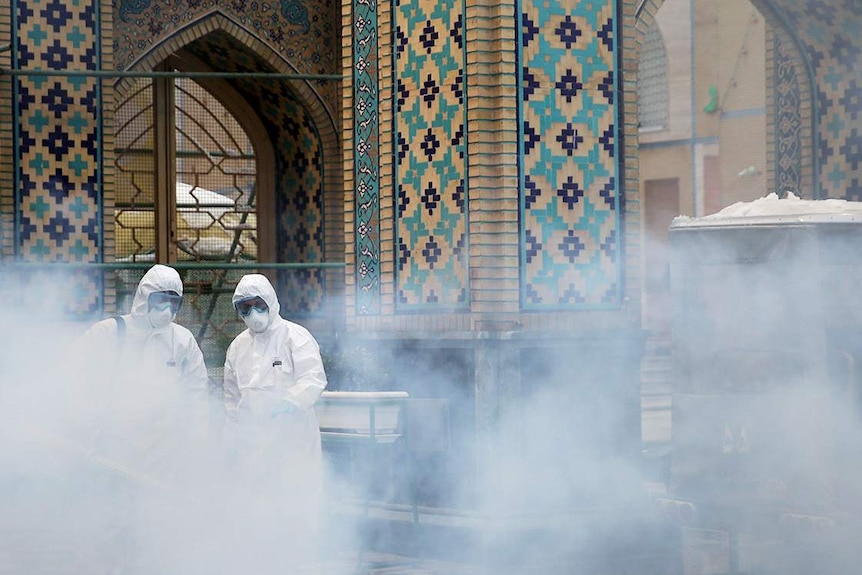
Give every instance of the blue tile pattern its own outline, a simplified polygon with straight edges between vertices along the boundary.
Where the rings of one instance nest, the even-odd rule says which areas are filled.
[[[31,261],[90,263],[100,261],[102,256],[100,219],[102,171],[101,147],[102,137],[102,93],[98,79],[91,77],[68,78],[24,75],[13,77],[12,84],[13,119],[15,138],[13,142],[15,218],[15,246],[19,258]],[[21,0],[12,3],[12,67],[18,69],[66,70],[95,70],[101,68],[98,1]],[[69,310],[76,313],[90,314],[101,306],[101,288],[96,275],[81,273],[71,276]]]
[[[858,64],[862,59],[862,37],[858,29],[862,16],[862,3],[852,0],[773,0],[773,4],[789,31],[796,36],[804,47],[804,53],[813,71],[816,90],[814,106],[816,130],[812,147],[819,176],[817,193],[822,198],[830,197],[862,201],[862,179],[858,171],[862,161],[862,129],[858,128],[862,115],[862,70]]]
[[[396,307],[399,311],[446,310],[466,310],[469,306],[467,235],[467,190],[465,81],[464,6],[462,2],[445,3],[416,0],[403,0],[395,4],[394,22],[395,30],[394,60],[396,147],[395,151],[396,239]]]
[[[519,85],[521,181],[522,263],[521,305],[524,310],[615,308],[621,304],[620,194],[618,190],[617,135],[615,4],[597,0],[587,0],[573,4],[560,0],[538,2],[526,0],[520,5],[519,50]]]
[[[801,93],[800,74],[792,54],[792,47],[776,33],[774,40],[774,99],[775,145],[776,155],[775,173],[776,189],[782,192],[790,192],[799,197],[811,197],[811,191],[802,183],[802,148],[803,126],[801,103]]]

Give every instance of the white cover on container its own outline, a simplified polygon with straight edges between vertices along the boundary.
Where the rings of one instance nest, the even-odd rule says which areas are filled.
[[[862,223],[862,202],[857,202],[837,199],[811,200],[802,199],[789,192],[786,198],[780,198],[775,192],[764,197],[748,202],[738,202],[729,206],[714,214],[700,217],[678,216],[672,221],[671,228],[755,225],[783,223]]]

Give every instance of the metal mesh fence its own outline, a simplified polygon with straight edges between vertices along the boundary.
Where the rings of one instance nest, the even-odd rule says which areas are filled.
[[[159,257],[180,261],[254,261],[258,258],[257,207],[255,190],[256,161],[252,143],[236,119],[217,99],[194,80],[181,77],[174,82],[170,97],[162,95],[151,79],[139,80],[116,110],[115,163],[117,178],[114,231],[116,260],[122,262],[153,262]],[[155,110],[171,103],[166,122],[159,122]],[[161,152],[165,159],[159,164]]]
[[[121,261],[146,261],[154,255],[156,247],[155,147],[154,136],[153,81],[146,79],[137,82],[126,98],[118,107],[115,113],[115,149],[116,195],[114,203],[115,217],[113,221],[116,257]]]

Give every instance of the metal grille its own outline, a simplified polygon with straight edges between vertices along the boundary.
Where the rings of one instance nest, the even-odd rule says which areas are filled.
[[[193,80],[182,78],[177,80],[175,87],[176,117],[176,196],[177,246],[182,253],[181,259],[235,262],[257,260],[255,184],[256,168],[252,143],[235,118],[210,94]]]
[[[115,120],[116,124],[115,135],[116,146],[115,163],[117,178],[115,209],[115,259],[122,262],[154,261],[156,245],[155,229],[156,215],[153,101],[151,80],[141,80],[116,110]]]
[[[231,262],[257,260],[257,223],[255,193],[256,164],[252,143],[237,121],[222,104],[192,79],[180,78],[175,83],[174,102],[175,180],[172,191],[175,208],[169,215],[169,229],[158,229],[159,214],[168,210],[172,204],[167,191],[157,191],[155,143],[157,139],[154,118],[154,94],[151,80],[139,81],[136,90],[117,108],[116,165],[118,176],[116,211],[116,261],[155,261],[157,236],[164,235],[179,261],[220,261]],[[176,230],[175,237],[170,235],[171,228]]]
[[[654,24],[646,33],[641,50],[638,77],[638,118],[641,129],[658,129],[667,127],[669,118],[669,95],[668,62],[663,38],[658,26]]]

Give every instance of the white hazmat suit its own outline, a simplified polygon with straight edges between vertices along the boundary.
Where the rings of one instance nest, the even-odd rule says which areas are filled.
[[[178,271],[158,263],[148,270],[138,284],[129,314],[100,321],[89,328],[78,340],[79,360],[86,359],[85,375],[100,421],[101,443],[127,452],[105,454],[119,457],[146,473],[170,474],[176,466],[178,454],[168,452],[177,447],[177,440],[192,433],[202,435],[205,431],[208,408],[208,375],[201,350],[193,335],[188,329],[173,322],[177,312],[151,309],[150,296],[157,292],[174,292],[182,297],[183,287]]]
[[[189,494],[199,491],[202,455],[208,430],[209,400],[209,379],[201,350],[189,329],[173,323],[184,291],[178,271],[163,265],[154,265],[144,275],[137,286],[130,313],[97,322],[78,338],[73,359],[81,385],[74,401],[83,407],[74,411],[84,424],[82,440],[93,449],[92,508],[104,510],[108,524],[104,532],[109,540],[101,544],[115,568],[167,573],[174,567],[167,554],[177,547],[174,535],[188,511],[185,507]]]
[[[249,274],[240,279],[233,295],[233,304],[256,297],[264,301],[268,309],[242,317],[249,327],[235,338],[227,350],[224,373],[224,386],[227,412],[234,422],[237,437],[239,482],[251,484],[238,485],[241,513],[253,513],[254,534],[244,533],[245,544],[252,538],[248,559],[255,558],[268,564],[254,566],[258,570],[288,565],[292,573],[315,563],[323,472],[320,431],[314,407],[327,383],[317,341],[306,328],[282,318],[276,293],[268,278],[259,274]],[[273,549],[283,549],[278,561],[270,561]],[[266,550],[256,554],[260,546]]]
[[[148,301],[151,293],[171,291],[183,296],[183,284],[177,271],[170,267],[156,264],[147,271],[137,286],[130,313],[121,316],[125,326],[125,332],[121,342],[117,322],[113,317],[96,323],[81,336],[79,344],[91,350],[120,349],[120,368],[130,372],[143,366],[152,369],[170,368],[167,372],[175,382],[179,382],[191,389],[206,391],[208,386],[208,376],[202,353],[193,335],[188,329],[173,322],[176,314],[171,314],[171,322],[156,328],[152,325]]]

